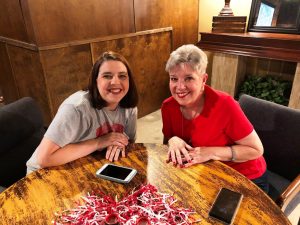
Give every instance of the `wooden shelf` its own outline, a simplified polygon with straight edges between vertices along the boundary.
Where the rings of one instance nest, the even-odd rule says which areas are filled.
[[[264,33],[253,32],[243,33],[212,33],[200,32],[201,36],[201,40],[196,44],[203,50],[218,52],[238,55],[254,57],[267,58],[295,62],[300,62],[300,35],[292,34]]]

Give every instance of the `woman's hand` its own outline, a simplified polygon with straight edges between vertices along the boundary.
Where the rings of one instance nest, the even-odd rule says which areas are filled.
[[[97,138],[98,142],[97,148],[100,149],[107,148],[106,153],[106,159],[110,160],[111,161],[117,161],[121,152],[122,152],[122,157],[125,157],[125,149],[129,142],[128,138],[125,134],[117,132],[111,132]]]
[[[97,138],[98,142],[97,148],[100,149],[106,148],[110,146],[117,146],[123,148],[128,145],[129,141],[127,136],[122,133],[115,132],[111,132]]]
[[[193,148],[193,150],[189,152],[189,154],[192,159],[191,161],[185,164],[185,167],[188,167],[193,165],[196,164],[202,163],[208,161],[212,159],[211,153],[208,148],[200,147],[195,147],[197,148]]]
[[[117,161],[121,152],[123,158],[126,156],[125,151],[125,149],[129,142],[128,138],[125,134],[116,132],[112,132],[98,138],[100,143],[101,143],[102,147],[103,148],[107,147],[106,154],[106,159],[108,159],[110,161]]]
[[[122,157],[126,157],[125,148],[125,146],[123,147],[118,146],[114,145],[110,146],[108,146],[106,153],[106,159],[107,159],[112,162],[115,161],[117,161],[119,158],[120,152],[122,155]]]
[[[175,136],[170,139],[169,138],[168,145],[169,143],[168,157],[167,162],[168,162],[172,161],[174,166],[175,166],[178,164],[181,166],[183,166],[183,162],[191,162],[192,158],[190,157],[189,152],[191,150],[193,150],[193,148],[180,138]]]

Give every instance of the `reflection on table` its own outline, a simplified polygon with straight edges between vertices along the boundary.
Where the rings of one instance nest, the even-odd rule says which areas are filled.
[[[0,212],[1,224],[23,224],[50,224],[54,217],[54,213],[74,207],[74,202],[87,193],[98,189],[111,196],[117,196],[119,200],[124,195],[142,184],[149,183],[157,187],[160,192],[173,194],[183,207],[194,209],[201,219],[201,224],[221,224],[208,217],[208,213],[219,190],[223,187],[242,193],[244,197],[233,224],[278,224],[282,225],[290,223],[283,213],[268,196],[249,180],[231,168],[218,161],[212,161],[181,169],[165,162],[167,153],[167,146],[156,144],[134,144],[130,146],[128,156],[115,163],[116,164],[136,168],[138,173],[129,184],[120,184],[95,177],[95,172],[103,165],[108,162],[104,156],[104,152],[98,152],[65,165],[46,169],[42,169],[32,173],[16,183],[0,194]]]

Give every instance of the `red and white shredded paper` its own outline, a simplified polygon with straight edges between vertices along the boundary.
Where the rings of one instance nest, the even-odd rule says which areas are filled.
[[[199,222],[195,217],[196,215],[193,210],[181,207],[175,204],[177,200],[170,194],[158,192],[157,188],[150,184],[142,186],[137,190],[120,201],[117,201],[101,192],[97,192],[97,194],[90,194],[82,197],[83,202],[77,204],[75,208],[66,210],[60,213],[55,213],[55,220],[52,222],[56,225],[88,225],[97,224],[102,225],[107,217],[110,215],[117,215],[119,225],[134,225],[139,224],[138,222],[140,218],[148,218],[148,224],[154,225],[187,225]]]

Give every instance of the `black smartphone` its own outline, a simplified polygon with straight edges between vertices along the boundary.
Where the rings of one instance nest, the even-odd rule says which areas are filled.
[[[117,182],[122,183],[129,183],[134,176],[136,175],[137,171],[138,170],[129,167],[119,166],[120,165],[110,164],[108,163],[104,165],[96,172],[96,176],[101,178]]]
[[[243,195],[237,192],[230,190],[226,188],[222,188],[219,192],[209,212],[209,216],[214,218],[220,221],[224,224],[232,224],[240,204],[243,197]]]

